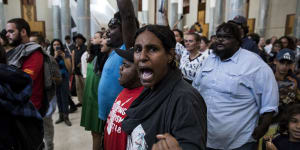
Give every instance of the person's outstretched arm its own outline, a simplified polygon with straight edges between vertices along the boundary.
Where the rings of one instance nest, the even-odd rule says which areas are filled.
[[[117,0],[117,3],[121,17],[122,21],[122,31],[123,43],[125,43],[126,47],[126,49],[128,49],[134,45],[134,38],[137,28],[136,20],[135,17],[134,8],[131,0]]]

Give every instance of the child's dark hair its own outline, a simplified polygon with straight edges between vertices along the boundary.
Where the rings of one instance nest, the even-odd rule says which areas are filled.
[[[207,37],[203,36],[200,37],[200,43],[202,41],[207,45],[208,45],[210,41],[209,41]]]
[[[171,31],[176,32],[178,32],[181,38],[183,39],[184,37],[184,36],[183,32],[179,29],[174,29]],[[184,46],[184,40],[182,40],[180,43]]]
[[[6,53],[3,47],[0,45],[0,64],[6,64],[7,63],[6,54]]]
[[[174,29],[171,31],[175,32],[174,31],[178,32],[181,38],[183,38],[184,37],[183,32],[179,29]]]
[[[37,43],[41,45],[45,43],[45,39],[41,34],[34,32],[35,33],[31,33],[31,37],[36,37],[37,39]]]
[[[275,40],[273,44],[272,43],[273,47],[275,44],[279,44],[282,50],[283,47],[282,42],[279,40]]]
[[[289,106],[280,119],[279,123],[279,127],[278,132],[281,134],[283,134],[287,132],[288,130],[288,125],[292,117],[298,114],[300,114],[300,104],[291,104],[293,105]]]

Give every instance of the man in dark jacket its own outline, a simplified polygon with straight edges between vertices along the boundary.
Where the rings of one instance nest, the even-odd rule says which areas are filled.
[[[26,150],[37,149],[41,147],[43,142],[43,122],[41,117],[39,113],[32,104],[29,100],[30,96],[32,93],[32,81],[29,75],[20,70],[5,64],[5,57],[2,57],[4,51],[0,45],[0,47],[0,99],[0,116],[1,120],[0,129],[0,149],[5,149]]]
[[[233,23],[237,25],[238,25],[238,26],[240,30],[242,41],[241,48],[243,48],[250,51],[255,53],[258,54],[259,54],[259,52],[257,44],[252,40],[247,37],[247,34],[249,31],[247,24],[247,19],[245,17],[241,16],[235,16],[233,20],[229,20],[228,22]]]

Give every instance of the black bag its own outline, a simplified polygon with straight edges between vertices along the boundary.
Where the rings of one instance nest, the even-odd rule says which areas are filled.
[[[22,148],[22,150],[41,150],[43,146],[43,140],[44,134],[43,125],[43,121],[35,118],[17,117],[15,117],[15,121],[16,129],[17,129],[15,133],[17,140],[21,146]]]
[[[44,134],[43,131],[43,121],[36,118],[20,116],[15,116],[10,114],[9,112],[2,109],[1,111],[0,109],[1,114],[0,115],[1,120],[0,131],[1,131],[0,138],[0,149],[6,149],[11,150],[9,149],[18,150],[41,150],[44,144],[43,141]]]

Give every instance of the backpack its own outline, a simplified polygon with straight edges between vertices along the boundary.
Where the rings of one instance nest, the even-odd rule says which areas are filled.
[[[62,79],[59,69],[59,67],[55,59],[50,55],[43,51],[42,52],[44,55],[44,65],[43,63],[44,71],[44,97],[42,101],[42,105],[39,111],[42,117],[44,117],[46,114],[48,110],[50,102],[55,95],[56,93],[56,85],[60,83]],[[57,79],[59,80],[55,80],[55,78]]]
[[[14,134],[16,138],[18,145],[20,145],[21,149],[22,150],[42,150],[43,144],[44,133],[43,126],[43,121],[35,118],[26,117],[16,116],[14,117],[15,125],[15,129],[16,129]]]
[[[11,150],[9,149],[20,150],[39,150],[42,148],[43,144],[43,139],[44,135],[43,128],[43,121],[36,118],[31,117],[17,116],[11,114],[7,111],[2,108],[1,107],[0,113],[1,111],[0,117],[2,122],[0,126],[1,126],[0,143],[0,150],[4,149]]]

